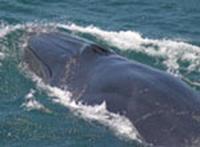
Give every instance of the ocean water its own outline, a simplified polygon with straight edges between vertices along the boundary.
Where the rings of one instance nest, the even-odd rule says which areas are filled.
[[[137,138],[137,131],[127,118],[108,112],[104,103],[98,106],[85,106],[81,104],[75,104],[71,99],[70,93],[44,84],[41,80],[27,70],[22,63],[23,50],[27,42],[30,33],[56,31],[66,32],[74,34],[96,42],[114,50],[123,56],[162,70],[179,77],[197,91],[200,91],[200,4],[200,0],[170,0],[166,1],[160,0],[96,0],[84,0],[80,1],[70,0],[36,0],[32,1],[28,0],[0,0],[0,146],[5,147],[41,146],[60,147],[136,147],[146,146]]]

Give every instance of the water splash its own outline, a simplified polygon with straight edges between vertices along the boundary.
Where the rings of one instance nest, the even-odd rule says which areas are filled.
[[[32,89],[31,89],[29,93],[25,96],[25,101],[26,102],[22,103],[21,107],[25,108],[27,111],[36,110],[43,111],[41,112],[51,113],[51,111],[38,101],[36,100],[34,95],[36,91]]]
[[[36,82],[37,86],[43,90],[51,97],[53,102],[58,103],[68,108],[74,114],[86,120],[87,121],[96,121],[101,124],[108,127],[110,129],[118,136],[123,138],[124,139],[137,140],[138,142],[142,142],[142,140],[137,130],[134,126],[130,121],[129,119],[124,116],[110,112],[106,109],[106,104],[104,101],[102,104],[98,105],[91,106],[89,105],[85,105],[80,102],[75,102],[70,92],[66,90],[62,90],[62,89],[45,84],[42,80],[33,73],[24,68],[24,69],[28,76],[30,78],[35,82]],[[32,95],[31,92],[29,95],[33,96]]]
[[[133,50],[137,52],[141,52],[154,57],[160,57],[164,58],[163,64],[165,64],[167,68],[167,71],[175,75],[180,75],[179,71],[181,67],[180,66],[179,62],[181,61],[185,62],[189,61],[190,63],[188,67],[187,68],[188,72],[196,71],[200,72],[200,47],[192,45],[188,43],[177,41],[163,39],[157,40],[159,39],[151,39],[142,37],[140,33],[132,31],[117,31],[119,32],[111,31],[106,31],[94,26],[90,26],[84,27],[73,24],[69,25],[61,24],[57,26],[63,28],[76,32],[78,32],[91,34],[99,39],[100,39],[106,42],[111,45],[121,49],[124,50]]]
[[[193,72],[197,72],[200,73],[200,47],[185,42],[163,39],[151,39],[143,37],[140,33],[131,30],[125,31],[111,31],[103,30],[97,27],[93,26],[88,26],[84,27],[73,24],[51,23],[35,22],[30,22],[32,23],[18,24],[16,25],[0,24],[0,39],[4,37],[8,34],[13,32],[17,30],[22,30],[28,34],[24,37],[26,41],[29,33],[35,33],[46,32],[59,31],[56,29],[60,28],[69,30],[73,32],[77,32],[86,33],[92,35],[98,39],[103,41],[110,45],[118,48],[122,50],[132,50],[136,52],[140,52],[147,55],[154,57],[160,57],[164,59],[163,64],[167,67],[167,71],[175,75],[175,76],[179,76],[183,77],[184,75],[181,75],[180,71],[183,67],[186,71],[186,75],[188,75]],[[0,60],[4,56],[6,56],[5,51],[0,43],[1,48],[0,49]],[[180,62],[186,62],[189,64],[185,67],[181,66]]]

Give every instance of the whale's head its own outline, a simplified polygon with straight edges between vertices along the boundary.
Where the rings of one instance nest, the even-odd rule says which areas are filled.
[[[31,71],[41,78],[46,82],[51,82],[49,81],[55,80],[56,77],[59,77],[70,58],[77,56],[80,51],[81,53],[81,49],[88,45],[90,43],[74,37],[73,37],[69,35],[64,35],[60,33],[42,33],[40,34],[36,34],[32,36],[29,38],[27,47],[25,48],[24,55],[24,62],[27,64]]]

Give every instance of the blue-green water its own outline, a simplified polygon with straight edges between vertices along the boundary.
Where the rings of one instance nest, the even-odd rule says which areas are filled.
[[[200,88],[200,0],[170,0],[166,1],[160,0],[94,0],[83,0],[79,1],[71,0],[47,0],[0,0],[0,146],[13,146],[17,147],[28,146],[41,146],[98,147],[127,147],[139,146],[134,139],[130,139],[131,134],[127,132],[123,135],[116,135],[119,130],[116,128],[112,129],[112,123],[95,121],[78,116],[73,113],[69,104],[55,103],[53,100],[55,96],[50,96],[48,92],[39,86],[29,77],[21,64],[24,44],[27,42],[29,32],[37,32],[55,30],[66,31],[86,38],[113,49],[122,55],[127,57],[171,73],[180,77],[189,84],[198,92]],[[125,122],[119,125],[127,127]],[[57,96],[60,100],[64,96]],[[97,112],[96,116],[101,119]]]

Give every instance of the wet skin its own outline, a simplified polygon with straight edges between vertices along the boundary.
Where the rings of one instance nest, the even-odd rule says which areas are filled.
[[[25,49],[24,56],[24,61],[27,63],[30,70],[42,78],[45,83],[64,89],[68,90],[72,93],[72,97],[77,101],[81,101],[85,104],[90,105],[101,104],[104,100],[107,105],[107,109],[112,112],[124,115],[133,123],[144,140],[157,146],[170,147],[179,147],[200,146],[200,96],[184,82],[177,78],[167,73],[140,63],[128,59],[117,54],[112,51],[103,48],[95,43],[65,34],[57,33],[42,33],[30,37],[27,48]]]

